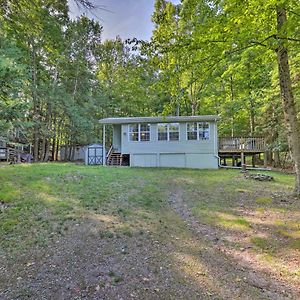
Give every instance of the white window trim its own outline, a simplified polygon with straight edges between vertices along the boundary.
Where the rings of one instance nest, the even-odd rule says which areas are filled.
[[[135,143],[140,142],[150,142],[151,140],[151,125],[152,124],[148,123],[145,125],[149,125],[149,141],[147,141],[141,140],[141,123],[138,123],[138,140],[136,141],[131,140],[131,135],[130,126],[132,125],[136,125],[134,124],[128,124],[128,141],[131,142]]]
[[[189,141],[210,141],[211,137],[210,131],[211,127],[209,126],[212,125],[208,122],[187,122],[186,125],[186,140]],[[188,124],[194,124],[192,123],[197,123],[197,140],[192,140],[188,139],[188,132],[189,134],[188,128]],[[199,133],[199,124],[203,124],[204,123],[208,124],[209,136],[209,138],[207,139],[203,139],[201,138],[200,140]]]
[[[179,123],[173,122],[175,123],[157,123],[157,141],[160,142],[176,142],[180,141],[180,123]],[[169,132],[170,134],[169,125],[171,124],[178,124],[178,140],[170,140],[170,137]],[[159,140],[158,136],[159,132],[158,128],[159,126],[160,125],[167,125],[167,140]],[[175,131],[170,131],[173,132]]]

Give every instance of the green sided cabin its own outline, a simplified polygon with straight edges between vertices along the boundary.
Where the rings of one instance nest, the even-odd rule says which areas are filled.
[[[204,115],[200,116],[189,116],[145,117],[106,118],[99,121],[103,126],[103,165],[128,165],[134,167],[171,167],[186,168],[215,169],[219,166],[217,124],[218,116],[212,115]],[[105,148],[107,126],[112,126],[112,146],[111,144],[108,152]]]

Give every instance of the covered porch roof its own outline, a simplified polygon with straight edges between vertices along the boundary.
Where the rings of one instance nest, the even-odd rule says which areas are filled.
[[[105,118],[98,121],[102,124],[122,124],[143,123],[150,123],[179,122],[177,123],[184,122],[201,122],[205,121],[210,122],[219,120],[219,116],[215,115],[202,115],[198,116],[171,116],[149,117],[131,117],[109,118]]]

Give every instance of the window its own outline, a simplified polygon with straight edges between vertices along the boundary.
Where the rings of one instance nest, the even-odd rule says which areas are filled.
[[[150,141],[150,124],[139,124],[140,128],[140,136],[139,140],[142,141]]]
[[[190,140],[208,140],[209,138],[209,123],[203,122],[199,122],[201,123],[187,123],[187,139]]]
[[[199,139],[206,140],[210,139],[209,138],[209,124],[207,123],[201,122],[203,123],[198,123],[199,133],[198,132]]]
[[[167,141],[168,139],[168,125],[166,124],[158,124],[158,140],[161,141]]]
[[[130,141],[138,141],[139,139],[139,124],[135,124],[133,125],[129,125],[129,135]]]
[[[169,124],[169,140],[172,141],[178,141],[179,139],[179,124],[177,123],[171,123],[173,124]]]
[[[187,126],[187,139],[190,140],[197,140],[197,130],[198,126],[197,123],[188,123]]]
[[[129,140],[132,141],[150,141],[150,124],[133,124],[129,125]]]
[[[179,139],[179,123],[171,123],[169,124],[165,123],[161,123],[163,124],[158,124],[158,140],[161,141],[178,141]]]

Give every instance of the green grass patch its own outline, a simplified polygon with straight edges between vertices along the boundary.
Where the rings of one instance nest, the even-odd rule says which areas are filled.
[[[221,206],[213,205],[208,205],[208,208],[202,204],[200,204],[194,208],[193,211],[199,218],[201,221],[211,225],[222,227],[226,229],[239,230],[243,231],[251,229],[251,224],[244,218],[240,216],[235,215],[234,210],[227,209]]]
[[[104,239],[109,238],[113,238],[114,236],[115,235],[111,232],[112,231],[104,230],[100,232],[99,235],[100,237]]]
[[[261,260],[265,262],[270,265],[270,264],[274,264],[275,260],[274,256],[270,253],[262,253],[264,254],[260,255]]]
[[[255,236],[251,238],[251,243],[255,246],[261,249],[262,250],[269,250],[271,247],[269,240],[265,238],[257,236]]]
[[[252,219],[247,215],[243,215],[243,209],[247,208],[255,214],[260,211],[255,217],[259,218],[268,211],[280,214],[286,213],[289,209],[295,211],[298,207],[282,207],[273,202],[267,196],[259,197],[272,192],[292,191],[294,180],[293,176],[274,172],[269,174],[276,178],[276,182],[260,182],[245,180],[238,170],[204,170],[141,168],[121,168],[95,167],[63,163],[38,164],[7,166],[0,169],[0,179],[1,183],[0,202],[7,204],[0,212],[0,252],[11,256],[28,251],[36,245],[46,247],[53,242],[53,236],[66,235],[69,229],[86,221],[87,217],[101,226],[101,230],[97,231],[102,239],[142,237],[149,231],[155,233],[157,240],[169,238],[175,230],[180,239],[192,238],[192,234],[178,214],[171,210],[168,200],[170,194],[179,191],[183,201],[189,206],[199,222],[218,227],[218,230],[224,230],[228,234],[245,234],[253,229]],[[268,241],[255,236],[251,241],[257,250],[275,248]],[[275,225],[270,234],[279,229],[289,233],[300,230],[285,221],[285,226]],[[284,246],[294,249],[299,249],[297,237],[285,236],[290,242]]]
[[[124,220],[141,220],[145,223],[152,222],[152,212],[159,212],[165,204],[163,200],[166,181],[160,178],[158,170],[125,168],[114,168],[78,166],[74,164],[49,163],[47,164],[38,164],[7,166],[0,169],[0,180],[5,184],[1,187],[0,198],[1,203],[8,203],[7,207],[1,209],[0,220],[0,233],[3,238],[0,241],[0,248],[7,252],[25,250],[36,244],[46,244],[53,234],[63,234],[72,225],[68,223],[79,223],[85,214],[113,214]],[[133,235],[134,230],[129,226],[122,228],[120,233],[129,237]],[[111,238],[113,233],[105,230],[99,234],[105,238]],[[142,211],[141,215],[135,212]]]
[[[229,219],[220,218],[220,222],[219,220],[218,223],[219,225],[229,229],[240,230],[248,230],[250,227],[250,223],[246,220],[242,218],[236,217],[238,218],[233,217],[235,218]]]
[[[273,200],[271,199],[273,198],[267,197],[257,197],[256,199],[256,203],[259,204],[264,205],[271,204]]]
[[[19,199],[21,193],[20,189],[16,185],[11,182],[4,182],[6,183],[1,184],[0,197],[0,201],[8,203],[11,202],[13,202]]]
[[[300,239],[295,239],[297,240],[294,240],[290,242],[290,246],[294,249],[300,250]]]
[[[11,231],[19,222],[17,219],[9,219],[1,223],[1,225],[0,230],[1,230],[3,234],[5,234]]]

